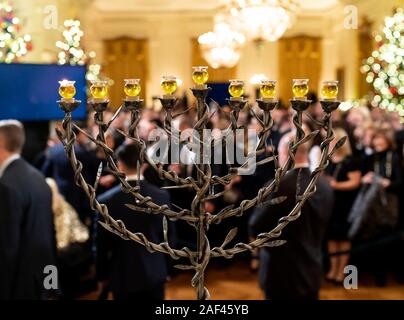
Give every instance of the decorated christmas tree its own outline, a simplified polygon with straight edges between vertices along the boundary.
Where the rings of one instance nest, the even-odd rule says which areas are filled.
[[[18,62],[20,58],[27,54],[32,48],[31,38],[28,34],[20,36],[21,22],[19,18],[14,15],[13,8],[12,4],[7,2],[0,2],[0,62],[12,63],[13,62]]]
[[[64,64],[75,65],[88,65],[86,77],[89,81],[97,79],[100,73],[101,68],[99,64],[90,64],[91,59],[95,58],[95,53],[96,52],[92,51],[87,54],[81,46],[81,39],[84,34],[80,27],[80,21],[78,20],[69,19],[64,22],[63,40],[56,42],[56,45],[60,50],[58,54],[58,63],[64,65]]]
[[[398,8],[393,16],[385,18],[385,23],[383,29],[383,33],[376,35],[375,39],[376,43],[376,50],[373,51],[371,56],[367,59],[362,67],[362,72],[366,74],[366,81],[372,84],[374,91],[371,98],[371,102],[374,107],[380,107],[380,108],[398,112],[404,118],[404,14],[403,9]]]

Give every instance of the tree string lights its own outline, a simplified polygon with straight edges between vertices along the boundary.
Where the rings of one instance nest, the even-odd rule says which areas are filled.
[[[65,29],[62,34],[64,38],[64,41],[57,41],[56,46],[62,50],[58,54],[58,64],[83,65],[86,63],[87,57],[84,52],[84,51],[80,46],[81,38],[84,34],[80,27],[80,20],[65,20],[64,25]]]
[[[377,49],[373,51],[371,56],[367,59],[361,69],[366,75],[366,81],[372,84],[374,89],[373,97],[371,102],[372,106],[381,108],[393,112],[397,112],[404,118],[404,26],[404,13],[402,8],[398,8],[392,17],[386,17],[383,30],[383,34],[379,34],[375,37]]]
[[[86,79],[89,81],[97,80],[100,74],[101,66],[98,64],[89,64],[90,60],[95,58],[96,54],[94,51],[91,51],[87,54],[81,46],[81,39],[85,33],[80,29],[80,21],[78,20],[69,19],[64,21],[64,25],[65,29],[62,34],[64,39],[61,42],[60,40],[56,42],[56,46],[61,50],[58,54],[58,63],[62,65],[66,64],[73,65],[84,65],[88,64]]]
[[[27,34],[22,36],[18,36],[21,29],[21,22],[19,18],[14,15],[13,11],[13,7],[10,3],[6,2],[0,2],[0,62],[10,63],[14,62],[18,62],[21,57],[25,56],[28,52],[32,50],[31,36]]]

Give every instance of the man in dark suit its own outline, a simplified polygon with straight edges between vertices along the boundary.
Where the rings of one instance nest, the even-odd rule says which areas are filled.
[[[41,170],[46,177],[50,177],[54,179],[60,192],[68,203],[72,205],[79,215],[82,221],[89,225],[91,224],[91,220],[92,214],[86,194],[74,182],[74,173],[69,162],[69,160],[66,156],[64,148],[62,144],[58,144],[47,150],[46,158]],[[95,180],[95,176],[99,162],[96,157],[94,152],[87,149],[88,138],[85,135],[74,128],[77,138],[76,142],[74,147],[77,159],[83,163],[83,169],[82,173],[85,179],[91,183]],[[84,124],[79,123],[78,125],[85,129]]]
[[[101,284],[101,290],[109,286],[115,299],[122,300],[149,299],[159,300],[164,299],[164,289],[167,272],[166,259],[162,253],[150,253],[143,246],[132,241],[126,241],[97,225],[96,238],[96,255],[97,277]],[[134,212],[124,204],[136,204],[135,199],[132,195],[123,192],[120,186],[116,186],[99,197],[99,201],[106,204],[112,217],[123,221],[129,231],[142,232],[151,241],[157,243],[162,242],[162,216]],[[118,168],[125,173],[129,182],[134,185],[137,179],[136,169],[139,158],[139,150],[137,146],[130,144],[119,147],[116,153],[118,161]],[[141,176],[140,187],[140,193],[145,196],[150,196],[158,205],[169,204],[170,200],[167,192],[162,190],[146,181]]]
[[[301,211],[301,215],[297,220],[290,223],[283,231],[280,238],[288,241],[280,247],[260,249],[259,281],[267,299],[279,300],[290,299],[304,300],[309,299],[318,299],[322,273],[322,262],[321,245],[333,204],[333,195],[332,190],[324,179],[320,178],[316,186],[317,190],[315,194],[307,200]],[[250,220],[250,234],[255,236],[263,232],[267,232],[274,228],[281,217],[289,214],[296,202],[297,182],[301,185],[299,194],[303,193],[309,182],[311,173],[309,169],[308,147],[305,143],[296,152],[296,163],[295,168],[286,173],[280,184],[279,189],[273,197],[287,196],[286,200],[281,203],[264,208],[256,208]],[[295,134],[289,133],[282,138],[279,145],[279,161],[281,165],[286,161],[288,146]]]
[[[18,121],[10,120],[2,120],[0,124],[0,299],[46,299],[47,291],[44,287],[44,268],[48,265],[55,265],[55,239],[53,223],[51,192],[42,174],[22,159],[20,155],[25,139],[23,126]]]

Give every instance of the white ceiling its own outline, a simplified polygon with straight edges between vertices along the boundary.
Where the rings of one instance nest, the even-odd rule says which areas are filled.
[[[215,10],[230,0],[94,0],[95,6],[101,11],[123,11],[152,12],[170,12],[193,11],[206,11]],[[308,11],[322,11],[327,10],[335,6],[340,0],[298,0],[300,3],[301,12]]]

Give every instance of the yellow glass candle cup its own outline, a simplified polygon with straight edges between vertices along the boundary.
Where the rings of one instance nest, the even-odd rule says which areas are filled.
[[[338,92],[338,81],[324,81],[322,82],[321,93],[322,97],[326,100],[334,100],[337,98]]]
[[[124,82],[124,91],[127,97],[133,98],[138,97],[141,91],[140,79],[125,79]]]
[[[76,90],[74,85],[75,83],[75,81],[63,80],[61,81],[59,81],[60,86],[59,89],[59,94],[62,98],[63,99],[73,99],[76,93]]]
[[[230,83],[228,90],[228,91],[232,98],[240,98],[244,93],[244,81],[235,79],[237,80],[231,80],[229,81]]]
[[[93,98],[96,99],[106,99],[108,96],[108,83],[107,81],[99,80],[93,80],[90,88],[90,92]]]
[[[166,95],[171,95],[175,93],[178,87],[178,85],[177,78],[173,76],[163,76],[162,80],[161,81],[161,87],[163,91]]]
[[[208,71],[208,67],[204,66],[195,66],[197,67],[193,67],[192,79],[196,86],[203,86],[208,80],[209,76]]]
[[[272,99],[275,97],[276,93],[276,80],[262,80],[261,83],[260,90],[261,96],[265,99]]]
[[[292,91],[295,99],[305,99],[307,94],[309,90],[308,81],[310,80],[306,79],[293,79],[293,84]]]

